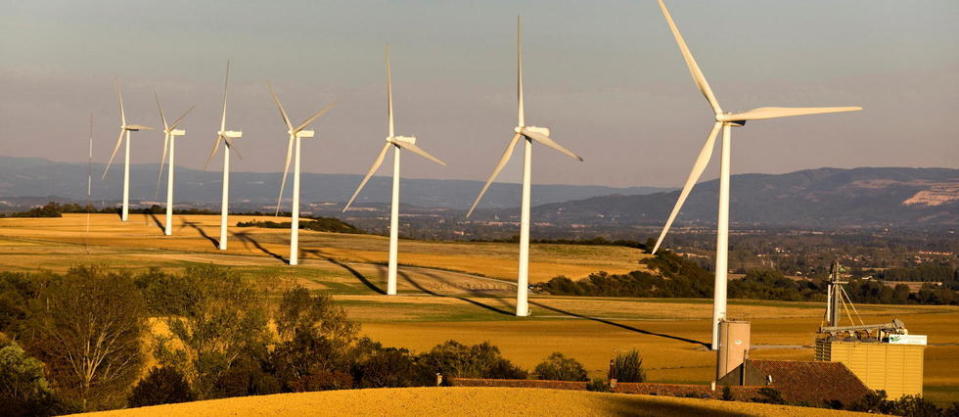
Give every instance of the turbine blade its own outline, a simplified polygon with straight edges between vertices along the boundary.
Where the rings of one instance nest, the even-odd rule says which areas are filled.
[[[226,73],[224,85],[224,90],[223,109],[222,113],[220,131],[225,131],[225,127],[227,107],[228,87],[230,68],[230,62],[228,59],[226,67]]]
[[[704,75],[699,67],[680,32],[672,18],[663,0],[658,0],[659,5],[679,47],[685,61],[694,80],[701,92],[707,100],[712,108],[715,114],[721,114],[722,110]]]
[[[372,176],[379,168],[383,162],[387,152],[394,143],[387,142],[377,156],[369,170],[343,209],[343,212],[346,212]]]
[[[387,44],[385,50],[386,69],[387,77],[388,122],[388,133],[390,138],[394,137],[394,121],[393,108],[392,85],[392,81],[390,59],[390,53],[389,44]]]
[[[220,145],[220,143],[223,139],[224,137],[222,135],[218,135],[215,141],[215,143],[210,154],[209,154],[208,158],[205,163],[204,168],[204,170],[207,170],[209,164],[217,152]]]
[[[525,126],[524,96],[523,93],[523,78],[522,55],[522,32],[521,17],[517,15],[517,84],[518,110],[518,126]]]
[[[291,134],[288,143],[288,151],[286,156],[283,174],[281,182],[281,187],[279,193],[277,205],[275,215],[278,215],[282,198],[284,191],[289,169],[290,164],[292,156],[294,140],[296,140],[295,136]]]
[[[857,111],[863,108],[856,106],[850,107],[801,107],[797,108],[783,107],[763,107],[749,110],[745,112],[727,115],[728,120],[738,121],[759,120],[797,116]]]
[[[293,126],[278,97],[274,91],[272,87],[271,83],[267,82],[268,87],[270,91],[274,101],[276,104],[280,112],[282,118],[289,130],[293,131]]]
[[[498,175],[505,165],[514,150],[522,135],[516,133],[510,141],[501,158],[495,167],[491,175],[486,182],[471,207],[466,216],[468,219],[483,196],[488,189],[492,182]]]
[[[242,155],[241,154],[236,146],[233,142],[232,138],[226,137],[224,137],[227,148],[228,146],[232,152],[235,153],[238,159],[243,159]]]
[[[122,92],[119,80],[115,78],[115,89],[118,99],[119,106],[121,118],[121,126],[126,125],[125,113],[124,108],[123,101]]]
[[[336,102],[334,101],[312,115],[308,118],[302,123],[293,130],[297,132],[304,129],[311,123],[318,118],[326,113],[330,110],[335,106]]]
[[[722,126],[722,122],[716,122],[709,134],[707,139],[696,160],[689,176],[680,194],[678,199],[667,220],[661,232],[653,249],[652,253],[655,254],[689,194],[708,164],[712,154],[717,134]]]
[[[169,128],[167,121],[166,121],[164,113],[157,93],[155,89],[154,93],[157,106],[161,116],[161,120],[163,125],[164,131],[168,130]]]
[[[171,126],[170,129],[175,129],[179,124],[195,107],[196,106],[192,106],[175,120]]]
[[[157,183],[155,191],[155,199],[158,194],[160,184],[169,148],[170,135],[164,132],[164,140],[161,161],[158,174]]]
[[[110,157],[102,175],[101,179],[105,179],[106,176],[112,163],[115,158],[117,153],[121,146],[123,140],[123,136],[126,130],[121,127],[119,135],[117,141]]]
[[[522,131],[523,135],[565,154],[572,158],[583,162],[583,158],[562,146],[547,136],[524,128]]]
[[[443,161],[430,154],[421,148],[414,144],[396,141],[397,142],[392,142],[400,147],[411,151],[423,157],[443,166],[448,165]]]

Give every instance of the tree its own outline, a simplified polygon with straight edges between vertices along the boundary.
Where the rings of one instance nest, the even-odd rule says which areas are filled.
[[[527,375],[526,371],[514,365],[509,361],[502,357],[497,347],[487,342],[471,346],[467,346],[454,340],[450,340],[436,346],[429,352],[422,354],[419,359],[423,365],[434,373],[440,373],[448,377],[511,379],[525,379]]]
[[[199,399],[210,398],[218,381],[231,370],[234,364],[244,356],[255,355],[255,351],[269,344],[271,340],[263,291],[251,282],[231,273],[229,269],[209,265],[187,268],[178,280],[184,283],[184,299],[193,300],[190,304],[181,306],[183,310],[179,315],[163,318],[175,340],[161,340],[156,354],[163,365],[177,367],[191,383]]]
[[[637,349],[625,353],[619,354],[614,358],[609,377],[617,379],[620,382],[645,382],[646,378],[645,371],[643,367],[643,361]]]
[[[155,367],[150,370],[149,374],[134,387],[128,402],[130,407],[136,407],[172,403],[186,402],[195,400],[195,396],[185,378],[179,371],[172,367]]]
[[[536,366],[535,371],[539,379],[546,380],[583,381],[588,380],[586,371],[581,363],[572,358],[566,358],[561,352],[555,352],[550,355],[542,362]]]
[[[352,346],[356,340],[359,328],[357,324],[347,319],[345,310],[333,304],[332,297],[324,293],[311,294],[306,288],[298,287],[284,293],[275,318],[280,341],[273,353],[272,360],[278,378],[287,390],[298,391],[307,391],[348,388],[352,387],[351,365],[349,356]]]
[[[71,268],[63,278],[52,280],[31,305],[29,322],[22,337],[27,349],[48,365],[51,378],[64,398],[75,403],[83,410],[122,406],[130,386],[139,375],[143,365],[142,338],[145,329],[146,311],[142,297],[128,275],[106,272],[95,266]]]
[[[18,416],[46,416],[60,413],[52,391],[44,375],[44,364],[35,358],[28,356],[20,346],[14,342],[0,340],[0,415],[13,417]],[[0,333],[0,339],[6,338]]]
[[[402,387],[431,385],[435,380],[435,375],[428,369],[420,364],[415,356],[406,349],[400,348],[384,347],[380,344],[367,338],[362,338],[354,351],[354,363],[352,372],[354,380],[354,387],[361,388]]]

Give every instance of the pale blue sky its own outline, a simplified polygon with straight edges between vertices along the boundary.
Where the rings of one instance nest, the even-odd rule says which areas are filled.
[[[178,164],[201,168],[216,131],[225,59],[234,61],[229,128],[246,131],[239,148],[246,158],[233,164],[237,170],[274,171],[281,169],[286,132],[266,90],[265,80],[272,80],[293,119],[301,119],[336,97],[339,106],[316,124],[318,139],[304,143],[304,168],[309,172],[364,173],[385,137],[383,44],[392,43],[397,133],[417,136],[424,147],[450,163],[445,169],[410,155],[404,159],[404,177],[484,179],[493,166],[515,125],[515,15],[524,16],[527,124],[551,127],[555,139],[585,157],[581,164],[541,146],[534,153],[534,182],[545,183],[675,186],[682,182],[710,126],[711,113],[691,80],[655,1],[421,1],[261,2],[239,1],[0,1],[0,154],[85,162],[87,117],[96,116],[96,159],[107,159],[119,122],[111,83],[117,75],[123,80],[129,121],[156,126],[160,123],[151,92],[156,87],[170,115],[198,105],[183,125],[189,134],[178,141]],[[824,166],[959,166],[959,130],[955,122],[959,100],[959,6],[956,0],[761,1],[757,0],[698,1],[676,0],[667,3],[723,106],[731,111],[763,106],[862,105],[864,112],[751,123],[734,131],[733,172],[777,173]],[[160,133],[135,135],[134,162],[158,161]],[[515,157],[501,179],[517,181],[521,162]],[[706,174],[715,177],[715,163]]]

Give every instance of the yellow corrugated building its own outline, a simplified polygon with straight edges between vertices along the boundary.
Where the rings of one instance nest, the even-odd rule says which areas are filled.
[[[902,344],[871,342],[829,340],[824,338],[816,341],[816,360],[841,362],[855,374],[869,388],[875,390],[885,390],[889,399],[896,399],[904,395],[914,395],[921,396],[923,391],[923,365],[925,345],[915,344]]]

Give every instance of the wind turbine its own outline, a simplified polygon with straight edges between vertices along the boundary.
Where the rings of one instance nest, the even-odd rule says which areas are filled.
[[[226,120],[229,74],[230,64],[227,60],[226,73],[224,85],[223,112],[222,112],[221,123],[214,146],[207,160],[206,167],[215,155],[222,141],[225,144],[224,149],[221,212],[220,233],[220,238],[218,244],[219,250],[227,250],[228,212],[229,200],[230,156],[230,151],[234,147],[233,140],[242,137],[243,131],[238,131],[226,130]],[[237,150],[237,157],[241,156]]]
[[[690,51],[663,1],[657,0],[669,27],[673,34],[694,81],[714,112],[714,124],[671,213],[668,218],[652,252],[657,251],[688,195],[700,177],[709,161],[713,150],[716,137],[721,128],[723,134],[720,164],[720,179],[717,241],[712,332],[712,350],[718,349],[718,323],[726,317],[728,254],[728,236],[731,127],[745,125],[747,121],[807,115],[855,111],[861,110],[861,107],[812,107],[798,108],[776,107],[761,107],[739,113],[724,112]]]
[[[114,159],[122,144],[123,144],[125,149],[124,164],[123,199],[121,215],[121,220],[125,222],[128,220],[129,208],[129,188],[130,166],[130,132],[145,130],[152,130],[152,128],[147,126],[135,124],[127,124],[125,116],[121,87],[119,81],[115,81],[115,88],[119,104],[121,120],[120,132],[116,143],[112,153],[101,179],[105,178]]]
[[[305,129],[308,125],[331,109],[336,103],[329,104],[309,117],[303,122],[297,126],[293,125],[279,99],[273,90],[272,85],[268,83],[268,87],[277,106],[284,122],[288,129],[289,140],[283,175],[275,214],[278,215],[284,191],[291,158],[294,159],[293,188],[293,198],[291,212],[291,235],[289,265],[298,265],[298,239],[299,217],[300,171],[301,139],[314,137],[315,131]]]
[[[508,144],[505,151],[468,212],[466,217],[470,216],[489,187],[508,161],[514,149],[521,138],[525,139],[521,215],[521,224],[519,248],[519,266],[517,286],[517,295],[516,316],[529,316],[528,298],[529,229],[530,225],[531,175],[531,156],[533,141],[538,142],[582,162],[582,158],[559,144],[549,137],[550,133],[549,128],[530,126],[525,125],[523,86],[522,55],[522,37],[521,18],[517,17],[517,72],[518,122],[514,130],[514,135]]]
[[[175,141],[177,136],[182,136],[186,134],[185,130],[177,128],[180,122],[193,110],[192,106],[171,124],[167,123],[157,92],[154,90],[156,103],[160,114],[163,127],[164,140],[161,161],[158,174],[157,182],[158,186],[162,176],[164,165],[169,154],[167,185],[167,197],[164,234],[168,236],[172,235],[173,198],[174,182],[175,158]]]
[[[400,177],[400,159],[401,149],[405,149],[446,167],[446,163],[428,153],[416,145],[416,136],[395,136],[394,131],[394,121],[392,97],[392,87],[389,49],[387,45],[386,52],[387,96],[388,128],[388,135],[382,149],[374,161],[372,166],[342,211],[347,211],[357,196],[371,177],[382,164],[387,153],[390,148],[394,148],[393,169],[393,179],[389,255],[387,290],[387,295],[397,295],[397,269],[399,201]]]

